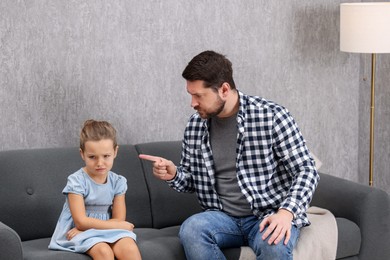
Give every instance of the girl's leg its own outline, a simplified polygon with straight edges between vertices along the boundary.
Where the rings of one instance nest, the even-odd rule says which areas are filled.
[[[110,260],[110,259],[114,260],[114,253],[112,249],[109,244],[102,242],[103,243],[98,243],[91,248],[86,253],[90,256],[95,260]]]
[[[117,260],[141,260],[141,255],[139,251],[138,247],[136,243],[132,238],[126,237],[125,237],[110,245],[115,256]]]

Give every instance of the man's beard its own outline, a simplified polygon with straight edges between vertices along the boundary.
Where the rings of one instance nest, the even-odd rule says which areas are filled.
[[[224,108],[226,101],[223,101],[218,95],[218,99],[216,103],[216,107],[213,111],[209,112],[211,111],[206,112],[208,111],[202,113],[198,110],[197,110],[199,115],[204,119],[208,119],[216,116],[222,112]]]

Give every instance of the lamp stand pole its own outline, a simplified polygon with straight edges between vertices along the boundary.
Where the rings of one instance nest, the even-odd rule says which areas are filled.
[[[373,176],[374,156],[374,124],[375,104],[375,74],[376,58],[376,54],[374,53],[370,56],[372,56],[371,69],[371,99],[370,120],[370,146],[369,167],[369,186],[373,186]]]

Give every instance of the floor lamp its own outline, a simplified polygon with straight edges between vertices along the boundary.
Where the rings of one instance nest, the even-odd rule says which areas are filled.
[[[345,52],[366,53],[370,53],[372,58],[371,65],[371,99],[370,122],[370,146],[369,169],[369,185],[373,187],[374,142],[374,129],[375,107],[375,77],[376,55],[378,53],[390,53],[390,2],[360,2],[358,3],[344,3],[340,5],[340,50]]]

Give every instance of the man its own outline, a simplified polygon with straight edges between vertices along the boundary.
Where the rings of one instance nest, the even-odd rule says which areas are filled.
[[[319,179],[313,160],[302,136],[294,120],[285,108],[259,97],[245,95],[236,89],[232,74],[232,64],[224,55],[211,51],[206,51],[197,55],[189,63],[181,75],[187,80],[187,92],[192,96],[191,105],[197,112],[191,116],[185,130],[182,146],[182,155],[180,165],[176,167],[171,161],[164,158],[141,154],[139,158],[153,161],[153,172],[156,177],[167,182],[171,187],[180,192],[196,192],[200,203],[204,211],[188,218],[181,227],[179,235],[185,251],[187,259],[226,259],[220,248],[237,247],[248,245],[253,249],[258,259],[292,259],[292,252],[298,238],[300,228],[310,224],[305,213],[311,200]]]

